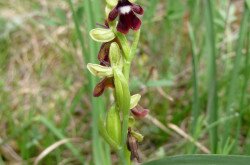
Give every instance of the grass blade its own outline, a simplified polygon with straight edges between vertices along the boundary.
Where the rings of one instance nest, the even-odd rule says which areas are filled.
[[[96,165],[98,165],[107,164],[109,159],[105,159],[105,151],[109,151],[108,149],[104,150],[104,145],[102,145],[102,140],[99,134],[98,127],[98,125],[99,115],[103,113],[103,107],[105,107],[103,102],[100,97],[97,99],[92,99],[92,116],[93,120],[92,127],[92,141],[93,139],[92,146],[93,158]],[[84,0],[83,3],[85,11],[86,19],[86,28],[87,32],[94,28],[96,19],[100,18],[100,14],[98,9],[93,9],[94,6],[92,4],[90,0]],[[94,63],[97,56],[98,50],[98,46],[88,35],[89,51],[84,58],[89,62]],[[90,87],[91,91],[93,89],[95,84],[96,84],[96,79],[88,73],[88,78],[90,81]],[[95,7],[99,7],[100,5],[98,1],[95,1]]]
[[[61,131],[57,129],[49,120],[42,116],[40,116],[36,118],[35,121],[41,122],[43,124],[59,139],[62,140],[67,138],[60,132]],[[64,145],[73,153],[73,154],[79,161],[84,162],[84,158],[83,157],[75,146],[71,145],[73,144],[69,142]]]
[[[192,115],[191,120],[192,118],[191,130],[191,134],[192,132],[193,137],[197,137],[196,133],[197,123],[198,118],[200,114],[199,106],[198,91],[198,84],[197,67],[197,51],[196,53],[197,48],[195,38],[193,29],[191,25],[189,24],[188,23],[189,31],[189,35],[192,46],[192,69],[193,73],[192,77],[193,85],[193,96]],[[193,148],[193,146],[191,150],[195,149]]]
[[[156,165],[154,164],[161,165],[203,165],[234,165],[238,164],[243,165],[248,165],[250,160],[250,157],[248,156],[238,156],[234,155],[232,156],[214,155],[183,155],[185,156],[180,156],[166,157],[159,160],[152,161],[147,163],[142,164],[145,165]]]
[[[213,21],[214,23],[212,8],[212,4],[211,0],[206,0],[205,3],[206,12],[205,13],[205,23],[207,32],[206,35],[208,47],[208,53],[209,57],[208,64],[208,90],[209,88],[208,95],[208,102],[207,107],[208,119],[208,123],[211,124],[217,121],[218,116],[217,107],[218,102],[217,89],[216,70],[216,54],[215,39],[214,26]],[[213,153],[217,153],[217,143],[218,139],[217,126],[216,126],[212,128],[211,128],[209,132],[210,146]]]
[[[240,29],[239,36],[236,48],[236,57],[234,61],[234,66],[232,72],[228,89],[227,94],[227,95],[226,114],[229,115],[232,113],[231,109],[236,100],[234,99],[235,97],[235,93],[237,92],[238,86],[238,77],[240,73],[241,68],[240,66],[242,58],[242,50],[244,45],[244,41],[247,35],[246,36],[248,21],[249,14],[250,16],[249,10],[245,4],[245,8],[241,24]],[[228,138],[229,136],[230,138],[230,131],[232,131],[232,129],[225,129],[225,132],[223,138],[223,143],[224,147],[226,147],[225,145]],[[225,128],[232,128],[232,123],[230,122],[225,122]],[[242,118],[239,118],[238,123],[238,125],[241,119]],[[236,129],[240,129],[239,127]]]

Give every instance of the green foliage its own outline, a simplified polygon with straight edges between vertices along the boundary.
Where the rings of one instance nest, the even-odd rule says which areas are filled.
[[[184,156],[179,156],[163,158],[158,160],[142,164],[145,165],[166,165],[164,164],[173,165],[212,165],[210,164],[217,165],[236,165],[234,164],[248,165],[250,160],[250,157],[248,156],[231,156],[213,155],[188,155]]]
[[[106,103],[110,96],[110,91],[105,92],[105,98],[100,101],[92,98],[92,91],[97,81],[88,72],[86,68],[88,62],[95,62],[100,44],[93,43],[88,33],[90,29],[99,28],[96,23],[104,24],[104,18],[104,1],[95,0],[59,1],[36,1],[32,0],[22,1],[0,1],[0,152],[0,164],[13,164],[21,160],[23,164],[33,164],[35,158],[50,146],[61,140],[72,138],[80,138],[80,142],[68,142],[52,151],[42,160],[39,164],[78,164],[85,160],[86,164],[111,164],[111,159],[116,160],[115,156],[110,157],[110,150],[108,146],[100,137],[98,130],[99,115],[108,109]],[[140,38],[139,49],[133,51],[136,63],[132,63],[130,81],[131,95],[139,93],[143,96],[139,103],[150,110],[150,115],[157,119],[168,128],[169,123],[175,124],[214,154],[234,155],[250,155],[250,91],[249,81],[250,69],[250,32],[249,17],[250,1],[246,0],[245,5],[240,1],[234,1],[222,0],[218,1],[182,0],[149,0],[147,1],[136,1],[145,8]],[[138,145],[144,162],[166,156],[185,154],[199,154],[204,153],[196,145],[174,131],[167,132],[150,120],[146,119],[134,126],[144,135],[144,142]],[[192,155],[164,158],[158,161],[164,164],[181,163],[184,159],[187,164],[199,164],[205,160],[215,164],[219,161],[229,163],[242,164],[250,158],[233,156],[199,156]],[[5,150],[5,146],[10,147],[18,157],[14,157]],[[126,39],[130,42],[133,36],[129,35]],[[128,52],[127,45],[123,45],[124,50]]]

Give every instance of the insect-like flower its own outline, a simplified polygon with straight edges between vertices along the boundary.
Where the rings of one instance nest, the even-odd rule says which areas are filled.
[[[127,147],[130,152],[131,150],[131,160],[137,159],[138,162],[141,162],[138,152],[138,143],[136,138],[132,135],[131,130],[132,132],[131,128],[128,129],[127,140]]]
[[[131,108],[131,112],[135,117],[140,119],[145,117],[149,112],[149,110],[147,109],[145,109],[138,104],[139,105],[135,106],[132,110]]]
[[[104,90],[109,87],[110,88],[114,88],[114,84],[113,77],[107,78],[106,76],[105,78],[100,81],[102,82],[100,82],[96,85],[94,89],[93,94],[94,97],[98,97],[103,94]]]
[[[117,30],[122,33],[127,34],[129,31],[129,29],[136,30],[138,30],[139,29],[141,25],[141,21],[135,14],[135,13],[140,15],[144,14],[142,13],[144,12],[142,7],[136,4],[132,3],[127,0],[119,0],[118,3],[114,9],[110,12],[108,17],[109,21],[114,21],[119,14],[119,19],[117,27]]]
[[[130,104],[130,108],[131,112],[134,116],[135,117],[139,119],[144,118],[149,112],[149,110],[144,108],[138,104],[139,100],[140,100],[141,96],[140,94],[136,94],[132,96],[131,97]]]
[[[110,66],[109,53],[110,46],[113,41],[109,41],[111,42],[106,42],[102,44],[98,54],[98,60],[100,61],[100,65],[105,66]]]

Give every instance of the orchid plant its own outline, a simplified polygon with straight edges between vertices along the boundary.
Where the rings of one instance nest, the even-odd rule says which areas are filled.
[[[141,107],[138,103],[141,97],[140,93],[132,95],[129,89],[129,82],[130,68],[136,52],[140,35],[141,20],[137,16],[142,15],[144,11],[140,5],[135,4],[135,0],[106,0],[106,7],[105,11],[106,15],[105,24],[100,26],[102,28],[96,28],[90,31],[91,38],[97,42],[102,43],[100,50],[97,57],[100,63],[101,64],[95,64],[89,63],[87,66],[88,70],[94,75],[102,79],[95,87],[93,93],[94,98],[102,95],[107,88],[112,88],[114,97],[112,104],[105,117],[100,116],[99,127],[99,132],[105,140],[111,147],[115,151],[119,154],[122,164],[131,164],[131,160],[136,160],[140,163],[140,158],[137,151],[138,147],[137,143],[143,141],[143,136],[139,133],[135,131],[134,124],[136,120],[145,117],[149,111]],[[130,43],[126,37],[131,28],[134,34],[134,40]]]

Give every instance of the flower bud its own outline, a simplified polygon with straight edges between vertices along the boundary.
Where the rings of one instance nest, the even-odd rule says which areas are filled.
[[[122,65],[121,61],[122,61],[120,48],[119,47],[117,43],[115,42],[113,42],[110,47],[110,52],[109,57],[111,64],[111,66],[116,66],[121,67],[123,67],[119,65]]]
[[[90,35],[92,39],[98,42],[107,42],[111,41],[115,38],[115,34],[114,33],[111,29],[97,28],[96,29],[92,29],[90,32]]]
[[[137,106],[138,103],[141,97],[141,95],[140,94],[136,94],[132,96],[131,95],[130,105],[130,109],[132,109],[136,106]]]
[[[110,137],[118,144],[122,143],[121,142],[121,125],[120,116],[118,110],[115,109],[115,106],[112,106],[110,110],[108,112],[106,118],[106,129]]]
[[[112,77],[113,75],[113,71],[111,67],[108,67],[97,64],[88,63],[87,66],[88,69],[91,73],[92,74],[95,76],[103,78],[101,77]]]
[[[120,110],[121,106],[122,108],[123,102],[123,88],[121,82],[118,77],[116,73],[114,75],[115,92],[115,96],[117,103],[117,104]]]
[[[127,140],[127,147],[130,152],[131,150],[131,160],[137,159],[138,162],[140,162],[140,158],[138,152],[138,146],[137,139],[133,136],[131,132],[132,132],[131,128],[128,129]]]
[[[109,135],[106,129],[105,125],[106,125],[103,119],[101,118],[103,117],[99,117],[98,126],[99,131],[100,135],[104,138],[107,143],[110,144],[111,147],[116,150],[120,150],[121,148],[120,144],[119,144],[112,139]]]
[[[121,70],[117,68],[113,69],[114,73],[114,77],[115,91],[115,95],[119,109],[121,109],[123,113],[125,113],[126,114],[129,109],[130,105],[130,93],[129,89],[128,84],[125,77],[124,76]]]

